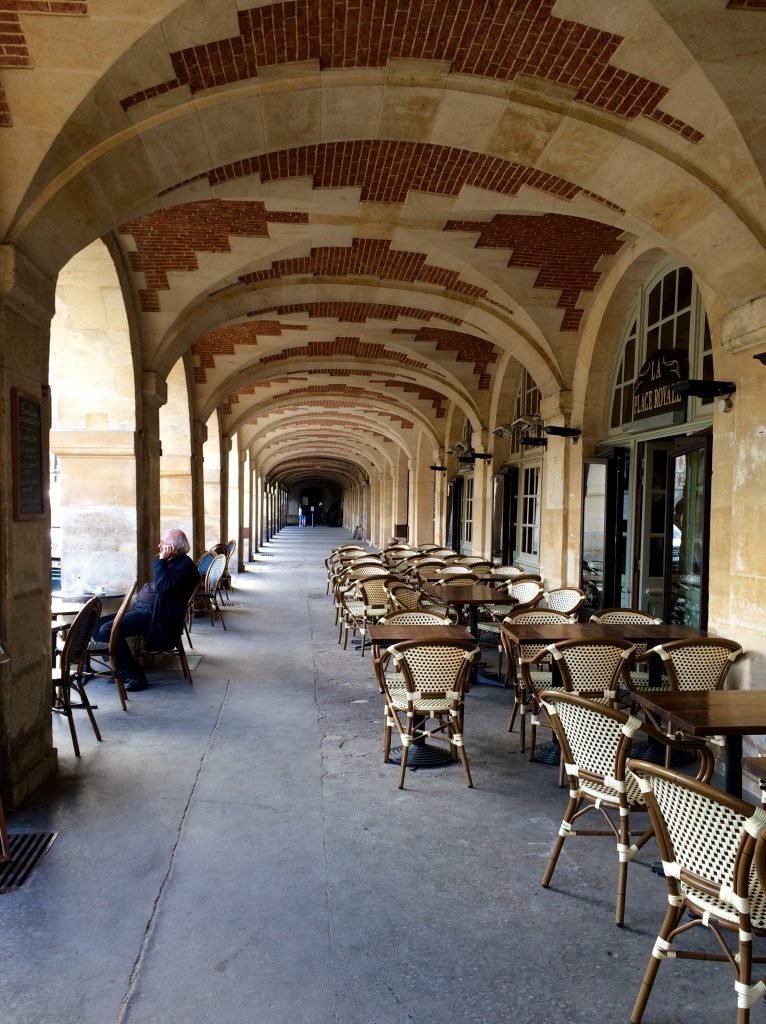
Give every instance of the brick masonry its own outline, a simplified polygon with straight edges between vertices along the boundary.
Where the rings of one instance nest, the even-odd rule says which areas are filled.
[[[24,14],[70,15],[81,16],[87,15],[88,7],[86,0],[0,0],[0,68],[32,68],[34,64],[19,15]],[[0,127],[10,127],[13,122],[5,91],[0,83]]]
[[[581,292],[595,289],[601,275],[596,268],[601,257],[617,254],[624,243],[621,230],[597,221],[554,214],[532,215],[512,215],[500,214],[486,222],[464,221],[448,221],[444,230],[479,232],[478,248],[487,247],[512,249],[508,267],[539,269],[534,287],[559,289],[560,293],[557,306],[564,309],[561,331],[573,331],[579,328],[583,312],[577,305]]]
[[[314,189],[350,187],[360,188],[360,201],[404,203],[410,191],[455,197],[465,185],[515,197],[524,185],[568,201],[582,194],[618,212],[625,212],[610,201],[559,176],[494,156],[474,151],[428,143],[393,140],[354,140],[318,144],[255,155],[217,168],[164,190],[163,196],[191,182],[206,179],[211,187],[255,174],[264,182],[310,176]]]
[[[284,392],[282,398],[292,398],[304,395],[323,395],[332,396],[340,394],[362,398],[375,402],[381,402],[381,393],[360,386],[342,385],[310,385]],[[389,381],[384,386],[388,388],[397,388],[421,400],[430,402],[436,418],[443,418],[446,413],[446,396],[418,385],[395,381]],[[233,406],[239,403],[242,396],[255,394],[255,388],[246,386],[231,393],[222,407],[224,414],[230,414]]]
[[[412,307],[388,304],[326,301],[322,302],[292,304],[261,310],[255,316],[276,311],[278,316],[305,313],[311,318],[328,318],[350,323],[366,323],[369,319],[384,320],[396,320],[400,318],[408,318],[429,321],[436,318],[459,326],[464,322],[460,319],[443,313]]]
[[[541,78],[573,89],[574,100],[629,120],[642,116],[655,120],[692,142],[698,141],[704,136],[691,126],[662,112],[659,106],[668,91],[664,85],[611,64],[624,37],[552,15],[555,0],[503,0],[488,5],[485,0],[463,0],[458,4],[437,4],[430,0],[412,0],[404,5],[377,0],[353,6],[345,0],[290,0],[239,11],[239,34],[231,38],[203,41],[199,45],[169,53],[175,77],[124,97],[120,103],[126,111],[152,97],[183,88],[195,93],[258,77],[258,68],[300,61],[317,61],[321,69],[382,68],[390,58],[448,61],[454,73],[511,81],[519,75]]]

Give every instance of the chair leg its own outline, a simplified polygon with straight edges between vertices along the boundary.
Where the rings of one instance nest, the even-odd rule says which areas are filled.
[[[569,827],[581,804],[583,798],[577,797],[570,797],[567,808],[542,879],[542,885],[546,888],[548,887],[552,878],[560,854],[567,835],[569,831]]]
[[[190,668],[188,662],[182,639],[180,636],[175,649],[181,662],[183,674],[188,680],[190,684],[193,682]]]
[[[660,965],[663,962],[652,953],[649,958],[645,973],[630,1018],[631,1024],[640,1024]],[[675,907],[668,906],[659,932],[657,941],[666,942],[679,923],[684,913],[684,907]]]

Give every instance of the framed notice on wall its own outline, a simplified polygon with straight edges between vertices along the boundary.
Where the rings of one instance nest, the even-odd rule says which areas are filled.
[[[20,520],[43,518],[45,513],[44,498],[42,415],[42,404],[41,399],[12,387],[11,392],[11,425],[13,492],[13,519]]]

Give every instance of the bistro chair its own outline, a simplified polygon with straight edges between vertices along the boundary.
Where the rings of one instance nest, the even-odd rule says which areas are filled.
[[[359,584],[363,580],[379,577],[388,580],[396,579],[383,565],[365,565],[353,569],[338,577],[334,591],[335,613],[335,622],[339,626],[338,641],[340,643],[343,633],[345,622],[348,616],[361,615],[363,611],[359,590]]]
[[[384,618],[389,612],[388,603],[389,596],[385,586],[385,582],[391,582],[385,577],[379,576],[360,581],[358,589],[363,605],[363,614],[360,622],[356,622],[361,638],[361,656],[364,657],[368,626],[372,622],[377,622]]]
[[[404,583],[398,580],[392,581],[386,581],[384,585],[389,596],[389,610],[392,612],[412,610],[416,610],[420,607],[421,597],[420,591],[414,587]]]
[[[199,587],[194,594],[191,606],[191,613],[187,615],[186,622],[189,629],[196,613],[207,613],[210,619],[211,626],[215,624],[215,619],[219,618],[225,632],[227,628],[223,615],[219,598],[222,586],[222,579],[226,564],[226,555],[220,552],[213,560],[208,568],[203,586]]]
[[[542,600],[544,589],[538,578],[525,577],[508,583],[509,603],[480,606],[478,627],[479,635],[487,635],[492,638],[490,642],[497,643],[500,650],[500,640],[502,621],[506,617],[520,611],[536,607]]]
[[[638,609],[628,608],[607,608],[591,615],[589,622],[606,626],[613,625],[639,625],[643,624],[656,625],[662,624],[662,620]],[[636,663],[636,659],[643,659],[648,644],[635,644],[634,662],[629,669],[629,681],[626,676],[626,685],[633,690],[645,689],[649,688],[649,672],[644,669],[639,669]]]
[[[766,994],[766,979],[753,980],[752,965],[766,963],[764,954],[753,955],[753,946],[766,938],[766,812],[700,781],[644,761],[627,761],[628,776],[636,780],[652,822],[667,883],[665,911],[630,1018],[632,1024],[640,1024],[660,966],[667,959],[728,963],[734,973],[732,1005],[737,1024],[749,1024],[750,1008],[761,1002]],[[701,926],[715,937],[720,951],[711,950],[707,940],[702,950],[675,947],[675,939],[683,933],[686,938]],[[696,1020],[706,1019],[703,1005],[696,1011]],[[663,1015],[678,1020],[678,1014],[665,1008]]]
[[[557,735],[569,784],[569,801],[542,879],[543,888],[549,886],[565,841],[574,836],[611,836],[617,843],[618,869],[616,893],[615,921],[621,927],[624,922],[628,864],[654,833],[650,823],[639,830],[631,828],[631,818],[637,813],[647,811],[636,777],[626,773],[626,764],[635,734],[640,730],[661,743],[662,735],[636,717],[573,694],[559,691],[543,691],[539,699]],[[710,778],[715,761],[704,743],[694,743],[693,748],[700,756],[700,778]],[[579,821],[591,811],[599,812],[606,828],[583,829]]]
[[[91,639],[88,645],[87,656],[93,676],[112,678],[116,686],[122,709],[127,712],[127,697],[122,676],[119,670],[116,658],[116,651],[123,617],[130,607],[133,601],[137,587],[137,583],[133,582],[125,596],[112,622],[109,639],[107,642]],[[98,671],[93,671],[93,662],[100,667]]]
[[[743,648],[734,641],[723,638],[713,637],[673,641],[648,649],[638,662],[647,660],[654,655],[661,659],[665,675],[662,687],[652,687],[647,675],[647,684],[642,687],[642,692],[649,693],[654,689],[689,691],[706,691],[722,689],[731,666],[743,654]],[[630,690],[637,684],[632,675],[626,672],[625,683]],[[711,741],[720,745],[723,741],[718,737],[711,737]],[[644,714],[657,725],[649,711]]]
[[[391,613],[379,620],[379,624],[418,625],[452,625],[452,619],[434,613],[422,610],[410,610]],[[401,673],[389,673],[387,677],[387,683],[390,687],[394,686],[405,687]],[[384,694],[384,685],[380,677],[380,669],[381,655],[375,658],[374,666],[376,678],[380,692]]]
[[[232,539],[228,541],[225,552],[226,560],[224,571],[221,578],[221,598],[226,604],[231,603],[230,594],[232,587],[232,581],[230,567],[231,561],[236,549],[236,541]]]
[[[216,556],[216,553],[212,550],[207,550],[201,555],[197,561],[197,566],[198,572],[202,580],[204,580],[208,569],[213,560]]]
[[[614,641],[592,640],[569,640],[549,645],[533,658],[521,662],[522,682],[530,720],[530,743],[527,760],[534,761],[537,730],[540,726],[551,727],[544,715],[541,699],[543,677],[539,673],[540,665],[552,657],[552,670],[557,672],[563,691],[575,694],[610,707],[616,706],[619,684],[626,671],[626,665],[635,650],[632,645],[615,637]]]
[[[428,641],[427,643],[409,641],[389,647],[382,655],[379,678],[383,685],[386,708],[384,728],[384,762],[389,763],[392,733],[396,729],[402,746],[399,787],[403,789],[409,751],[413,743],[428,740],[446,744],[454,758],[459,756],[469,788],[473,785],[463,739],[463,700],[471,666],[479,652],[472,641]],[[396,676],[401,675],[404,687],[387,685],[386,669],[392,661]]]
[[[585,594],[582,590],[572,587],[562,587],[544,593],[543,598],[548,608],[567,614],[573,622],[577,620],[577,614],[585,601]]]
[[[523,661],[529,662],[548,647],[542,642],[516,644],[511,642],[506,631],[501,629],[499,633],[500,649],[505,655],[507,660],[507,684],[514,690],[514,699],[508,725],[508,732],[512,731],[517,714],[519,715],[519,724],[520,752],[526,751],[526,719],[529,701],[520,666]],[[544,608],[533,608],[509,614],[502,622],[510,624],[554,624],[569,623],[569,617],[563,613]],[[544,660],[537,663],[535,669],[531,670],[534,677],[534,692],[540,692],[553,686],[553,675],[550,663]]]
[[[81,756],[73,715],[73,710],[84,710],[87,714],[97,740],[102,739],[94,714],[95,705],[91,705],[86,692],[85,681],[88,646],[101,616],[101,602],[96,596],[85,603],[76,616],[69,629],[60,655],[58,670],[54,670],[52,681],[52,711],[65,717],[69,725],[75,756]]]

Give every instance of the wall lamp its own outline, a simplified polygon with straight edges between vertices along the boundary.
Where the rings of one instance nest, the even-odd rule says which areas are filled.
[[[580,429],[571,427],[550,425],[543,428],[546,435],[555,436],[559,436],[571,439],[575,444],[582,433]]]
[[[526,447],[536,447],[547,448],[547,444],[548,442],[546,437],[533,436],[519,437],[519,445]]]
[[[702,398],[710,400],[718,397],[729,396],[736,391],[736,383],[729,381],[693,379],[679,381],[671,385],[671,389],[676,395]]]
[[[447,466],[437,465],[432,465],[428,467],[431,471],[438,472],[447,472],[448,468]]]
[[[752,357],[759,361],[766,366],[766,352],[762,353],[756,354]]]

